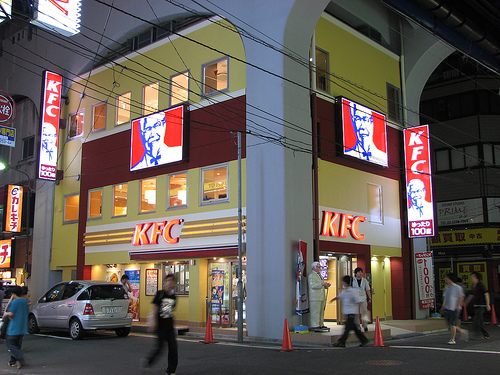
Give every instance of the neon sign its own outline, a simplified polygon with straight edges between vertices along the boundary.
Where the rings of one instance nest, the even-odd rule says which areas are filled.
[[[6,224],[6,230],[12,232],[21,232],[22,205],[23,201],[23,187],[15,185],[8,185],[7,207]]]
[[[326,236],[337,237],[342,238],[346,238],[349,231],[351,237],[357,240],[363,240],[365,237],[365,235],[360,233],[358,225],[362,222],[365,222],[366,217],[362,216],[356,216],[348,214],[343,214],[335,212],[323,211],[323,221],[321,235]]]
[[[11,264],[11,241],[10,239],[8,240],[1,240],[0,243],[0,268],[10,268]]]
[[[164,241],[169,244],[174,244],[179,242],[179,236],[174,237],[172,230],[175,225],[180,225],[185,221],[182,219],[175,219],[168,221],[163,221],[151,223],[141,223],[136,225],[132,241],[132,246],[145,245],[151,245],[158,244],[161,237]]]

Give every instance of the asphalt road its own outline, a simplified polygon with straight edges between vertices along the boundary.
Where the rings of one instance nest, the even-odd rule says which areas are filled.
[[[201,344],[194,338],[179,337],[179,366],[176,374],[244,375],[312,374],[418,374],[426,373],[455,374],[479,373],[496,374],[500,368],[500,327],[489,327],[491,340],[472,340],[468,343],[459,341],[454,347],[447,344],[450,335],[446,332],[384,342],[390,347],[383,348],[350,346],[346,348],[308,348],[298,347],[298,352],[279,353],[279,346],[252,343],[241,346],[235,343]],[[25,336],[23,348],[31,366],[19,370],[10,368],[7,364],[9,358],[5,345],[0,352],[0,374],[45,374],[96,375],[163,374],[166,366],[166,355],[151,369],[139,370],[139,359],[149,352],[154,343],[152,336],[147,334],[133,333],[127,338],[119,338],[113,333],[102,332],[91,335],[80,341],[72,341],[63,333],[53,333],[49,335]]]

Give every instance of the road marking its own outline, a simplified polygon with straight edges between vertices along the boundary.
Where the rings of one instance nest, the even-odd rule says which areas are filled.
[[[70,337],[58,336],[46,334],[33,334],[33,336],[44,337],[52,338],[56,339],[69,340],[73,340]]]
[[[469,349],[462,349],[446,348],[432,347],[410,346],[396,346],[390,345],[390,348],[405,349],[416,349],[429,350],[446,351],[457,352],[474,353],[489,354],[493,354],[500,355],[500,352],[498,351],[475,350]]]

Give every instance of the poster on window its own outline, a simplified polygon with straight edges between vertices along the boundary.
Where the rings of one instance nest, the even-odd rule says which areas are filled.
[[[433,263],[433,255],[432,251],[428,251],[430,252],[415,253],[415,260],[417,275],[420,305],[420,309],[429,309],[435,307],[434,278]]]
[[[155,296],[157,291],[158,291],[158,269],[146,269],[146,290],[145,292],[146,296]]]
[[[461,262],[457,264],[457,277],[461,278],[463,283],[465,284],[468,290],[471,290],[473,286],[472,281],[470,276],[472,272],[477,272],[482,275],[482,282],[486,289],[488,289],[488,284],[487,269],[486,262]]]
[[[132,316],[134,321],[139,321],[139,309],[140,303],[139,305],[140,289],[140,269],[136,268],[131,268],[129,269],[125,269],[125,273],[129,278],[130,289],[129,296],[131,300],[131,306]]]
[[[212,322],[221,323],[221,317],[226,313],[222,310],[224,309],[224,280],[225,274],[224,270],[212,270],[211,291]]]
[[[115,268],[108,268],[106,271],[106,281],[115,282],[120,282],[121,280],[121,269]]]

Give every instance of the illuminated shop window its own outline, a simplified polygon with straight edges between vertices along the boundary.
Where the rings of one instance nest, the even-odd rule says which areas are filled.
[[[76,222],[78,221],[79,209],[79,194],[75,194],[73,195],[69,195],[64,197],[64,201],[63,218],[64,223],[71,223]]]
[[[105,129],[106,125],[106,114],[107,106],[105,102],[101,103],[100,103],[93,106],[93,118],[92,131],[97,131]]]
[[[227,91],[228,87],[228,56],[214,62],[211,62],[203,65],[202,69],[203,79],[203,95],[208,96],[214,94],[216,94],[221,91]]]
[[[144,86],[143,91],[143,115],[147,115],[149,114],[158,112],[159,104],[159,81],[151,84]]]
[[[84,122],[84,109],[82,109],[77,112],[70,115],[69,119],[68,138],[74,138],[82,136],[83,132]]]
[[[156,178],[152,178],[150,179],[140,180],[140,213],[149,212],[154,212],[156,208]]]
[[[228,169],[227,164],[223,166],[220,166],[205,168],[201,170],[201,177],[202,185],[201,189],[202,195],[201,200],[202,204],[221,203],[229,202],[228,193]]]
[[[95,189],[97,190],[93,190],[89,191],[88,214],[88,219],[98,219],[102,218],[102,194],[103,190],[101,189]]]
[[[177,104],[189,101],[189,72],[183,72],[185,73],[178,74],[171,77],[171,88],[170,92],[171,94],[170,106],[173,106]]]
[[[176,279],[175,294],[180,295],[189,295],[189,263],[177,263],[175,264],[167,264],[165,267],[165,274],[174,274]]]
[[[329,75],[329,53],[317,47],[316,47],[315,51],[316,69],[316,88],[323,91],[329,93],[330,89],[330,85],[329,84],[330,80]]]
[[[130,121],[131,104],[131,92],[130,92],[117,96],[116,101],[116,106],[117,110],[116,115],[116,125],[120,125],[126,123]]]
[[[168,176],[168,208],[177,207],[187,207],[187,172],[182,173],[174,174]]]
[[[128,184],[120,184],[113,186],[113,216],[123,216],[127,215],[127,192]]]
[[[383,209],[382,190],[382,186],[374,184],[369,183],[367,184],[368,192],[368,205],[369,221],[373,223],[383,224]]]

